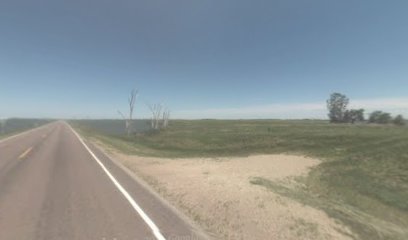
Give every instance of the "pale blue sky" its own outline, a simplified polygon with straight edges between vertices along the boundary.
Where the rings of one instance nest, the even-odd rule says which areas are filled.
[[[146,103],[162,102],[170,107],[174,117],[187,118],[325,118],[324,102],[332,91],[344,92],[358,105],[369,109],[383,108],[392,112],[408,113],[408,0],[383,1],[327,0],[296,1],[290,0],[174,0],[170,1],[156,0],[80,0],[38,0],[1,0],[0,5],[0,117],[44,117],[67,118],[75,117],[108,118],[117,117],[117,109],[125,111],[127,94],[133,86],[141,90],[135,114],[139,117],[148,117]]]

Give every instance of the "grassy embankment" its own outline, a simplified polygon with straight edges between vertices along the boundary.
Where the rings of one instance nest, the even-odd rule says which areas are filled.
[[[162,132],[128,137],[120,135],[106,135],[92,129],[91,124],[72,122],[84,135],[95,138],[125,153],[150,156],[175,157],[241,156],[253,154],[276,153],[301,154],[321,159],[323,163],[311,171],[308,177],[297,180],[299,184],[290,186],[255,176],[249,180],[252,184],[264,187],[274,192],[322,210],[332,217],[347,225],[362,239],[408,239],[408,127],[368,125],[334,125],[324,121],[280,121],[276,120],[264,121],[218,121],[214,120],[186,121],[172,121],[169,129]]]

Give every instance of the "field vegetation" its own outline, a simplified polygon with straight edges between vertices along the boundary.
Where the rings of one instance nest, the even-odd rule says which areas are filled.
[[[129,136],[117,134],[106,134],[82,122],[70,122],[84,135],[98,140],[119,150],[123,153],[147,156],[179,158],[190,157],[243,156],[261,154],[283,153],[309,156],[320,159],[322,163],[312,169],[308,176],[297,179],[297,184],[288,186],[271,180],[256,176],[248,180],[255,186],[259,186],[307,205],[324,210],[330,216],[351,228],[360,239],[408,239],[408,128],[403,126],[368,124],[331,124],[327,121],[298,120],[294,121],[266,120],[202,120],[192,121],[176,120],[170,122],[169,128],[160,132],[146,132]],[[107,129],[110,123],[106,122]]]
[[[0,138],[23,131],[43,125],[52,121],[53,120],[45,119],[25,119],[15,118],[11,118],[9,119],[4,119],[0,120]]]
[[[129,123],[126,123],[127,119],[125,120],[109,119],[100,120],[96,119],[89,120],[91,119],[85,119],[81,120],[71,120],[70,123],[79,126],[83,129],[91,130],[97,133],[105,134],[105,135],[118,137],[127,136],[128,132],[128,127]],[[150,129],[150,122],[147,120],[132,120],[131,123],[133,132],[137,134],[142,133],[147,133]]]

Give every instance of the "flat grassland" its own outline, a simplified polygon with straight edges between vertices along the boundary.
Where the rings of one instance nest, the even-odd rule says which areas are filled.
[[[246,176],[245,181],[252,186],[314,209],[323,211],[334,220],[352,231],[338,229],[342,234],[355,239],[408,239],[408,128],[392,126],[331,124],[326,121],[237,120],[202,120],[192,121],[176,120],[171,122],[170,127],[159,133],[146,133],[128,137],[123,135],[108,135],[94,129],[90,126],[73,121],[70,123],[84,135],[108,146],[123,155],[135,155],[153,159],[160,164],[161,158],[165,157],[164,162],[179,161],[190,157],[189,163],[179,164],[179,167],[193,163],[191,159],[201,159],[205,162],[209,159],[222,159],[237,157],[243,161],[241,157],[272,154],[275,158],[281,153],[283,157],[289,155],[316,159],[320,162],[313,166],[308,173],[289,179],[275,179],[272,175]],[[301,232],[299,238],[306,238],[310,232],[316,231],[314,225],[301,219],[297,219],[297,225],[306,226]],[[266,161],[253,161],[259,165],[265,164],[265,168],[271,168]],[[226,240],[232,235],[223,235]],[[211,174],[210,171],[202,173],[206,175]],[[144,158],[138,158],[141,162]]]
[[[0,119],[0,139],[17,133],[46,124],[52,121],[53,120],[45,119],[31,119],[15,118],[12,118],[8,119]]]

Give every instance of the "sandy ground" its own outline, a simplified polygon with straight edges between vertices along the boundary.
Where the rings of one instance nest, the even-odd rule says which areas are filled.
[[[261,186],[250,184],[251,177],[262,177],[274,181],[289,181],[295,177],[307,175],[310,168],[319,164],[318,160],[301,156],[279,155],[261,155],[242,158],[210,158],[176,159],[151,158],[125,155],[114,152],[110,149],[110,155],[148,182],[154,189],[168,201],[188,216],[216,239],[249,239],[253,240],[278,239],[308,239],[312,240],[325,239],[351,239],[340,232],[350,233],[350,231],[327,216],[323,211],[315,209],[274,193]]]

